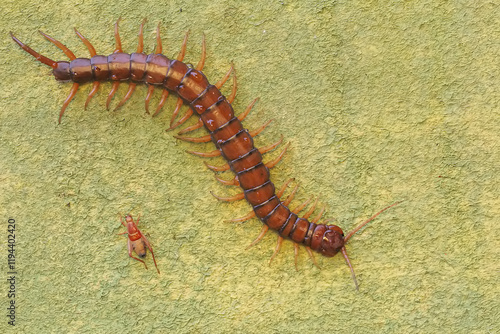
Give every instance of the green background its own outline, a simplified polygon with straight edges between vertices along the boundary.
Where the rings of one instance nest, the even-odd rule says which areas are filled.
[[[0,113],[0,196],[2,285],[0,330],[7,328],[6,267],[7,218],[16,218],[17,310],[15,331],[26,333],[226,333],[289,332],[496,333],[500,332],[499,149],[500,10],[498,1],[310,1],[306,2],[280,1],[47,1],[4,1],[0,7],[1,64]],[[315,268],[302,247],[296,272],[292,242],[286,242],[272,266],[267,266],[277,237],[271,232],[254,249],[244,250],[260,231],[261,223],[255,219],[241,225],[223,222],[250,211],[247,203],[220,203],[209,194],[235,194],[239,191],[218,184],[199,158],[186,154],[185,150],[211,151],[213,144],[194,144],[177,141],[166,128],[176,100],[171,98],[160,116],[153,119],[143,112],[146,87],[140,87],[128,103],[118,112],[107,112],[104,106],[110,84],[104,84],[85,112],[83,108],[89,86],[82,87],[58,126],[56,117],[71,85],[56,82],[46,67],[21,50],[8,36],[9,31],[48,57],[65,60],[64,55],[37,33],[39,29],[57,38],[83,58],[89,53],[72,31],[76,26],[103,55],[114,51],[112,24],[120,16],[124,50],[131,52],[136,48],[138,27],[143,17],[149,18],[145,30],[146,52],[153,51],[155,25],[161,21],[165,55],[177,55],[185,30],[192,31],[185,61],[198,63],[202,33],[206,33],[208,57],[204,73],[214,83],[235,63],[239,88],[234,107],[238,114],[255,97],[261,98],[244,124],[252,130],[270,118],[274,123],[255,140],[258,146],[269,144],[282,135],[292,146],[282,162],[272,170],[272,179],[278,186],[292,176],[301,186],[295,204],[315,194],[328,209],[326,216],[347,231],[385,206],[402,199],[406,202],[384,213],[350,241],[347,247],[361,286],[356,292],[344,259],[338,256],[331,259],[316,256],[323,270]],[[153,244],[161,273],[157,274],[148,255],[149,270],[127,256],[126,241],[117,213],[142,214],[140,226]],[[124,83],[113,101],[114,106],[128,89]],[[205,160],[222,165],[222,158]],[[152,103],[155,107],[160,95],[157,91]],[[229,95],[230,83],[222,91]]]

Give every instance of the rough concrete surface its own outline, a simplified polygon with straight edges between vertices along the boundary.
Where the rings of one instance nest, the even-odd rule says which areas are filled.
[[[0,287],[1,332],[38,333],[304,333],[312,332],[377,333],[500,333],[500,266],[499,157],[500,10],[498,1],[291,1],[79,1],[55,0],[41,1],[2,1],[0,27],[2,61],[0,65],[0,216],[5,227],[0,234],[2,283]],[[244,124],[252,130],[271,118],[273,122],[255,141],[260,147],[278,139],[281,133],[292,146],[282,162],[272,170],[272,179],[278,186],[291,177],[301,186],[293,206],[315,194],[327,209],[326,216],[347,231],[385,206],[400,200],[406,201],[379,216],[351,240],[347,247],[361,287],[356,291],[343,257],[317,258],[322,269],[315,268],[302,247],[295,271],[292,242],[286,242],[271,266],[267,266],[277,238],[270,232],[256,247],[244,250],[260,231],[261,223],[257,220],[236,224],[223,221],[249,212],[247,203],[220,203],[209,194],[236,194],[239,190],[220,185],[199,158],[186,154],[185,150],[211,151],[214,146],[177,141],[166,129],[176,100],[171,98],[158,118],[144,114],[145,86],[141,86],[123,108],[115,112],[104,110],[110,84],[103,84],[85,112],[83,108],[90,86],[82,86],[58,126],[57,114],[72,85],[56,82],[46,67],[21,50],[8,36],[9,31],[42,53],[56,59],[66,59],[63,53],[37,33],[39,29],[62,41],[79,56],[88,57],[88,52],[72,30],[76,26],[103,55],[114,51],[112,25],[119,16],[124,49],[131,53],[136,48],[138,25],[146,16],[145,41],[147,53],[153,50],[156,23],[161,22],[165,55],[176,56],[185,31],[191,29],[186,61],[196,64],[200,55],[201,35],[205,32],[208,56],[204,73],[214,83],[235,63],[239,91],[233,107],[239,114],[254,97],[261,97]],[[153,244],[161,275],[156,274],[150,255],[146,260],[149,270],[127,256],[126,241],[117,213],[141,214],[140,226]],[[16,219],[16,328],[7,325],[7,218]],[[128,88],[124,83],[111,104],[115,106]],[[160,94],[157,90],[151,106],[158,104]],[[205,161],[223,165],[221,157]],[[222,90],[230,93],[230,82]],[[266,159],[277,157],[275,150]]]

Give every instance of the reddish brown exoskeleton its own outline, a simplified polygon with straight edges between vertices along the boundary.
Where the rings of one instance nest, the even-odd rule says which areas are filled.
[[[125,218],[126,224],[123,220],[122,216],[120,217],[121,221],[121,224],[127,228],[127,232],[120,233],[119,235],[128,234],[128,253],[130,257],[134,259],[143,263],[148,270],[146,263],[142,260],[133,256],[132,251],[133,249],[140,258],[145,258],[146,254],[146,247],[151,252],[155,266],[159,275],[160,271],[158,269],[153,250],[151,245],[145,236],[141,232],[137,226],[139,222],[140,214],[135,222],[132,217],[129,213]]]

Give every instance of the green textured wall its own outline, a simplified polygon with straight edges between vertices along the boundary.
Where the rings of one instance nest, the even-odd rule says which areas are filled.
[[[4,225],[9,216],[17,220],[17,333],[207,333],[298,332],[495,333],[500,332],[499,201],[500,4],[496,1],[399,1],[391,3],[374,1],[263,1],[242,2],[220,1],[55,1],[32,2],[4,1],[0,6],[1,63],[0,68],[0,216]],[[218,203],[209,193],[234,194],[238,191],[218,184],[199,158],[184,153],[185,149],[212,150],[214,146],[181,142],[165,131],[176,99],[171,99],[160,116],[152,120],[143,110],[146,88],[141,86],[122,110],[108,113],[104,106],[109,84],[103,85],[86,112],[83,107],[89,87],[82,87],[59,126],[55,120],[71,85],[54,82],[47,69],[10,41],[9,30],[49,57],[64,59],[62,53],[36,33],[39,29],[56,37],[84,58],[89,54],[72,30],[76,26],[104,55],[113,51],[112,23],[120,16],[124,50],[136,50],[138,24],[144,16],[149,20],[144,34],[148,53],[154,47],[154,27],[161,21],[166,55],[177,54],[184,30],[191,30],[186,60],[195,63],[199,60],[201,35],[205,32],[208,48],[206,75],[215,83],[234,61],[239,88],[234,107],[238,113],[256,96],[262,97],[245,123],[251,129],[272,118],[274,122],[256,141],[258,145],[270,144],[282,134],[292,147],[284,159],[272,172],[272,179],[279,185],[292,176],[301,184],[298,201],[316,193],[327,208],[327,215],[347,231],[386,205],[404,199],[404,204],[389,210],[353,239],[347,246],[360,283],[360,291],[356,292],[343,258],[318,258],[323,270],[315,268],[302,248],[297,271],[293,267],[293,245],[288,241],[270,268],[267,264],[277,238],[271,233],[259,244],[246,252],[245,248],[257,235],[262,224],[255,219],[243,224],[226,224],[223,220],[244,215],[250,208],[244,203]],[[141,264],[129,259],[117,212],[142,213],[142,229],[149,234],[162,273],[144,269]],[[0,259],[2,276],[0,309],[6,309],[6,230],[2,227]],[[9,327],[2,311],[0,330]],[[117,95],[122,97],[127,88],[123,84]]]

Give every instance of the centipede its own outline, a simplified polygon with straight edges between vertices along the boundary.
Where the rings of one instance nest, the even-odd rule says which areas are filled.
[[[187,151],[202,158],[223,157],[226,163],[220,167],[205,163],[208,168],[216,172],[231,171],[235,176],[229,180],[214,176],[218,181],[227,186],[238,186],[243,190],[236,195],[227,197],[212,194],[217,200],[228,202],[246,200],[252,209],[246,216],[228,220],[232,222],[241,222],[256,218],[263,223],[261,231],[248,247],[253,246],[263,239],[270,229],[277,233],[277,243],[269,262],[273,260],[280,250],[285,239],[293,242],[296,268],[299,249],[299,245],[303,245],[314,264],[319,268],[314,252],[330,258],[341,252],[350,271],[356,290],[360,288],[345,246],[356,233],[382,213],[403,201],[398,201],[384,208],[345,234],[339,226],[330,224],[331,220],[321,220],[326,208],[322,208],[314,217],[310,218],[317,209],[318,198],[314,201],[308,211],[299,216],[312,201],[312,197],[290,210],[290,205],[298,189],[297,184],[287,197],[283,196],[292,179],[288,180],[279,190],[270,179],[270,171],[283,157],[289,147],[288,142],[276,158],[264,163],[262,155],[283,144],[283,137],[273,144],[258,148],[254,145],[254,138],[270,123],[268,122],[251,132],[241,124],[258,99],[253,100],[241,114],[236,116],[232,106],[237,90],[236,78],[233,65],[222,79],[211,85],[203,72],[206,56],[206,43],[203,35],[200,61],[194,66],[183,62],[189,33],[184,37],[179,54],[175,59],[163,55],[159,24],[156,30],[156,47],[152,54],[144,53],[143,33],[146,19],[140,24],[137,50],[133,53],[123,52],[119,30],[119,18],[114,25],[115,49],[109,56],[98,55],[93,45],[75,28],[75,32],[88,49],[91,58],[78,58],[63,44],[54,38],[40,31],[41,35],[60,49],[71,61],[55,61],[37,52],[22,42],[10,32],[12,39],[25,51],[42,63],[52,68],[52,73],[57,81],[74,83],[60,110],[58,124],[81,84],[93,83],[85,103],[86,108],[102,82],[111,82],[112,86],[106,100],[106,110],[110,108],[111,102],[120,84],[128,82],[128,91],[114,109],[120,108],[129,100],[138,84],[145,84],[148,88],[145,100],[145,111],[149,114],[149,104],[155,88],[162,89],[162,94],[157,107],[152,116],[157,116],[170,94],[177,96],[177,103],[170,120],[168,131],[178,128],[194,115],[199,119],[195,123],[179,131],[175,138],[192,143],[213,143],[216,149],[210,152]],[[231,93],[226,97],[221,92],[221,88],[232,75],[233,81]],[[209,134],[201,137],[190,137],[185,134],[204,127]],[[182,105],[188,105],[186,113],[178,116]]]

